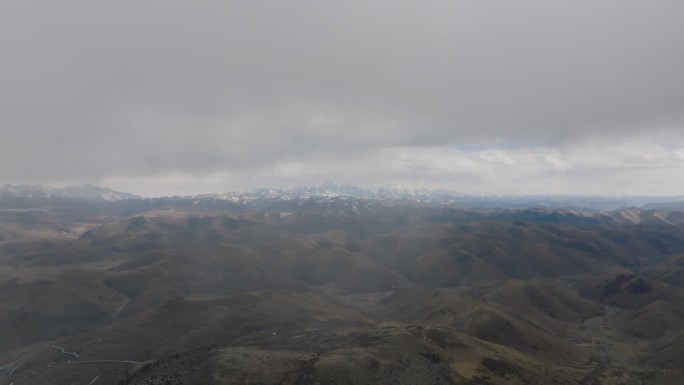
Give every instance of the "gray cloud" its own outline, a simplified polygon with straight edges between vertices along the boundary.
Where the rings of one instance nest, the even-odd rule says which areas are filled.
[[[406,148],[423,149],[426,156],[438,156],[431,149],[473,145],[514,154],[526,148],[557,148],[568,157],[570,147],[593,143],[633,142],[673,146],[672,152],[682,148],[684,117],[684,22],[684,3],[677,1],[526,1],[504,2],[458,1],[233,2],[129,1],[7,1],[0,3],[0,134],[0,180],[46,182],[162,177],[184,179],[183,175],[234,175],[223,182],[247,186],[253,183],[282,182],[285,170],[300,170],[287,175],[291,182],[336,178],[328,172],[352,177],[370,166],[387,171],[397,160],[390,158]],[[432,174],[463,181],[480,180],[482,190],[494,185],[473,174],[451,168],[445,173],[433,162],[411,164],[409,159],[403,165],[410,180],[430,182]],[[346,169],[335,168],[312,172],[319,164],[346,165]],[[486,165],[477,152],[469,162]],[[645,144],[634,151],[649,151]]]

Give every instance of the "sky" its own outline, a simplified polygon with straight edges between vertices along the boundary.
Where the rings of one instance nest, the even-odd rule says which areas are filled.
[[[65,0],[59,1],[3,0],[0,6],[0,183],[59,185],[93,183],[145,196],[181,195],[319,184],[328,181],[371,187],[399,185],[408,187],[446,189],[476,194],[535,194],[684,195],[684,2],[678,0],[468,1],[360,1],[283,1]]]

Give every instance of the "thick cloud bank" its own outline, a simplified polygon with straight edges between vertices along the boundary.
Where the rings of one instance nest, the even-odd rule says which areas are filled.
[[[680,1],[506,1],[353,1],[215,1],[7,1],[0,3],[0,134],[0,182],[64,183],[86,181],[110,183],[141,194],[214,192],[265,185],[317,184],[327,179],[365,184],[404,184],[452,188],[469,192],[503,192],[682,193],[684,131],[684,4]]]

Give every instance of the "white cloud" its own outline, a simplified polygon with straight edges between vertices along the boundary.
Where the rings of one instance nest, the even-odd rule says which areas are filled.
[[[619,195],[632,194],[659,195],[680,195],[684,189],[684,181],[672,175],[684,175],[684,148],[671,149],[655,144],[634,143],[627,141],[612,145],[590,144],[554,148],[546,147],[505,149],[501,148],[485,148],[474,151],[467,151],[443,147],[389,147],[369,150],[348,158],[314,158],[299,162],[282,162],[257,171],[226,171],[207,174],[176,173],[171,175],[108,178],[100,182],[106,185],[146,195],[162,195],[167,191],[175,191],[184,194],[197,194],[210,191],[217,192],[245,189],[262,186],[278,186],[317,185],[335,176],[334,180],[369,187],[378,187],[396,184],[412,187],[449,189],[469,193],[548,194],[565,194],[574,193]]]

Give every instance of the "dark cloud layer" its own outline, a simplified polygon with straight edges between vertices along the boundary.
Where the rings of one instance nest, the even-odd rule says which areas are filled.
[[[684,119],[684,5],[682,1],[473,1],[297,1],[108,1],[7,1],[0,2],[0,131],[0,179],[7,181],[75,181],[177,174],[205,175],[227,172],[264,175],[258,182],[268,182],[269,173],[292,164],[303,170],[325,163],[349,165],[341,174],[355,175],[350,158],[390,164],[404,148],[444,149],[474,144],[492,149],[556,148],[626,140],[654,142],[681,148]],[[378,152],[387,153],[388,158],[377,159]]]

